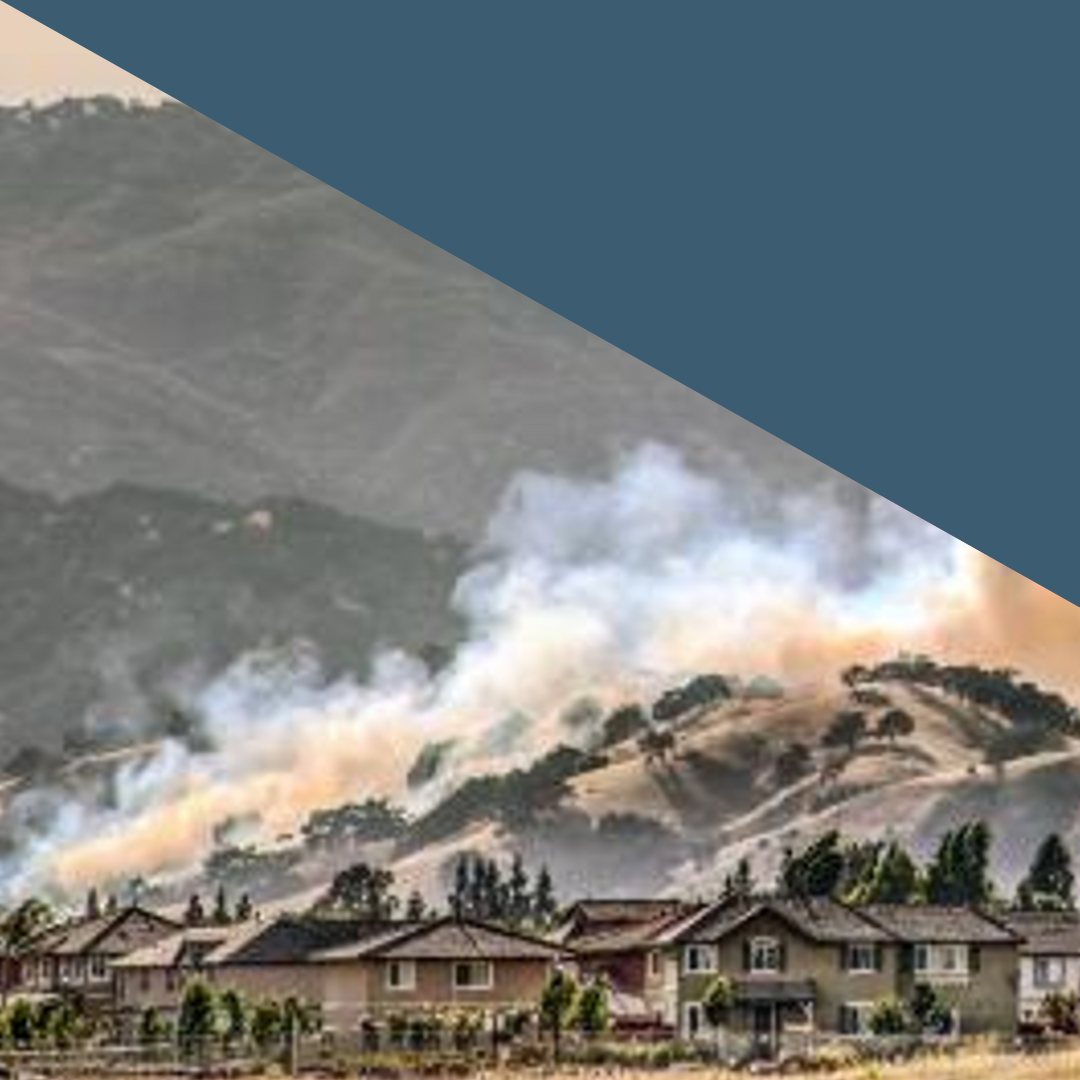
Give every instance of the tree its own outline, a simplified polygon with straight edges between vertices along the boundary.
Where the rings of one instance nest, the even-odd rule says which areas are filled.
[[[177,1026],[177,1033],[181,1051],[187,1056],[202,1055],[217,1033],[218,1015],[218,1005],[211,987],[200,978],[187,984],[181,1003]]]
[[[530,913],[530,879],[525,867],[520,853],[515,853],[512,860],[508,883],[508,908],[507,915],[509,922],[518,927],[527,921]]]
[[[233,921],[229,911],[227,894],[223,885],[217,888],[214,908],[212,916],[212,922],[216,925],[221,926],[228,925]]]
[[[34,939],[55,923],[55,913],[51,906],[38,898],[31,897],[21,903],[0,921],[0,943],[5,969],[10,967],[12,962],[30,943]],[[0,979],[0,1004],[7,1001],[7,977]]]
[[[989,903],[994,892],[989,874],[990,830],[985,822],[975,821],[946,833],[927,869],[925,891],[928,903],[946,905],[983,905]]]
[[[417,890],[413,890],[410,894],[406,903],[405,916],[406,920],[410,922],[419,922],[424,920],[427,914],[426,904],[422,894]]]
[[[920,875],[918,867],[905,849],[895,841],[885,846],[879,855],[872,873],[856,887],[848,898],[851,902],[861,904],[909,904],[915,902],[920,893]]]
[[[578,985],[570,973],[561,969],[556,969],[551,974],[542,991],[539,1006],[539,1010],[542,1027],[551,1033],[554,1062],[559,1063],[561,1056],[561,1042],[563,1031],[572,1014],[578,992]]]
[[[1070,852],[1059,834],[1053,833],[1044,839],[1037,850],[1026,877],[1022,880],[1017,889],[1016,906],[1023,910],[1049,910],[1072,911],[1076,908],[1074,890],[1075,882]]]
[[[904,710],[897,708],[892,708],[883,714],[878,721],[874,731],[875,737],[884,738],[893,744],[899,738],[905,738],[911,735],[915,729],[915,722],[912,716]]]
[[[606,982],[601,979],[589,982],[577,995],[573,1011],[573,1025],[588,1038],[595,1038],[607,1030],[610,1020],[610,992]]]
[[[649,727],[648,717],[641,705],[632,704],[619,707],[608,716],[603,725],[601,742],[603,746],[611,746],[637,736]]]
[[[834,895],[840,885],[845,866],[843,855],[840,848],[841,837],[838,831],[832,830],[814,841],[796,857],[789,852],[781,871],[781,889],[787,895],[801,898],[826,897]]]
[[[241,923],[251,920],[254,916],[254,906],[250,894],[245,892],[240,895],[235,911],[235,921]]]
[[[190,896],[185,913],[184,920],[186,925],[194,927],[206,925],[206,915],[200,895],[195,893]]]
[[[393,872],[383,868],[374,868],[365,863],[361,863],[344,870],[335,876],[327,893],[316,905],[316,910],[323,913],[342,914],[355,918],[379,922],[389,921],[401,903],[393,891],[394,879]]]
[[[89,920],[96,920],[100,918],[102,914],[102,909],[98,891],[96,887],[91,887],[87,895],[86,910],[86,918]]]
[[[886,998],[876,1003],[868,1020],[870,1031],[878,1037],[904,1034],[910,1027],[909,1018],[902,1002],[895,998]]]
[[[1042,1001],[1039,1012],[1051,1030],[1061,1034],[1074,1035],[1080,1033],[1080,999],[1074,991],[1055,991],[1045,996]]]
[[[941,1034],[949,1034],[953,1024],[952,1012],[936,990],[928,984],[920,983],[915,985],[908,1008],[918,1033]]]
[[[34,1043],[37,1031],[34,1009],[30,1001],[25,998],[20,997],[13,1002],[7,1014],[7,1026],[9,1036],[14,1046],[21,1049],[29,1049]]]
[[[532,908],[533,921],[540,927],[547,926],[557,913],[558,909],[553,880],[546,865],[542,865],[537,875],[533,897]]]
[[[781,750],[776,759],[773,768],[775,782],[781,787],[785,787],[797,782],[809,774],[813,766],[813,760],[811,750],[803,743],[797,740],[789,743]]]
[[[250,1031],[252,1039],[260,1051],[264,1053],[270,1050],[280,1042],[283,1030],[283,1018],[281,1008],[277,1002],[272,999],[262,999],[253,1006],[250,1022]]]
[[[846,710],[837,714],[821,737],[821,745],[826,748],[845,748],[849,754],[854,754],[858,744],[867,735],[868,725],[865,713],[855,710]]]
[[[725,876],[724,887],[724,894],[745,897],[751,896],[756,888],[750,859],[744,856],[737,863],[735,870]]]
[[[144,1046],[152,1046],[162,1043],[168,1035],[168,1029],[158,1009],[151,1006],[143,1010],[140,1019],[138,1036],[140,1044]]]
[[[247,1035],[248,1027],[248,1011],[246,1003],[240,993],[234,989],[228,988],[221,993],[220,1000],[220,1006],[223,1017],[222,1037],[227,1052],[242,1044]]]
[[[735,990],[732,981],[726,975],[716,975],[707,986],[702,997],[702,1010],[706,1020],[716,1034],[718,1055],[721,1029],[727,1025],[736,1002]]]
[[[676,737],[674,732],[669,729],[658,729],[650,727],[638,738],[638,748],[645,758],[646,764],[657,762],[665,764],[676,748]]]

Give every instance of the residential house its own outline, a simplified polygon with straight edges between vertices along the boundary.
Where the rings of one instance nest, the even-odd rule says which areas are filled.
[[[141,1015],[147,1008],[153,1008],[165,1019],[174,1020],[178,1014],[185,987],[191,979],[206,974],[206,958],[231,940],[241,938],[251,932],[252,923],[225,926],[208,926],[186,927],[112,962],[115,1009],[119,1018],[126,1023],[129,1031],[134,1031]]]
[[[590,900],[573,904],[553,933],[552,938],[573,949],[579,976],[585,980],[602,978],[611,989],[610,1008],[615,1032],[661,1035],[670,1031],[661,1010],[648,994],[649,985],[658,977],[662,965],[658,936],[676,922],[701,909],[702,905],[676,900]]]
[[[76,997],[90,1010],[108,1010],[114,1006],[113,964],[123,957],[176,932],[180,925],[158,913],[137,905],[131,905],[97,917],[77,920],[49,930],[30,943],[20,957],[19,978],[14,993]]]
[[[241,930],[201,953],[197,963],[185,965],[185,944],[165,943],[130,956],[119,966],[125,1008],[137,1013],[150,1004],[166,1013],[179,1007],[185,981],[196,970],[220,989],[233,988],[253,998],[294,996],[319,1007],[327,1031],[354,1032],[362,1020],[378,1021],[396,1013],[419,1012],[451,1007],[493,1014],[535,1006],[553,967],[571,955],[564,947],[522,933],[475,921],[446,918],[418,923],[381,923],[348,919],[285,916]]]
[[[1044,1001],[1051,994],[1080,994],[1080,914],[1073,912],[1016,912],[1004,916],[1003,921],[1024,939],[1020,947],[1020,961],[1018,1007],[1020,1020],[1025,1023],[1038,1022]]]
[[[824,1033],[853,1036],[868,1033],[868,1020],[877,1003],[887,998],[909,999],[916,983],[931,983],[951,1008],[955,1031],[1014,1030],[1019,937],[1004,925],[973,910],[929,907],[852,907],[834,900],[769,897],[729,897],[671,926],[657,937],[663,952],[660,971],[647,994],[685,1040],[714,1039],[702,1004],[710,983],[720,974],[730,978],[734,1001],[724,1032],[769,1057],[782,1045]]]
[[[992,914],[971,908],[924,905],[871,906],[859,907],[859,914],[887,930],[900,943],[897,995],[908,999],[917,983],[931,986],[951,1010],[956,1031],[963,1034],[990,1033],[1010,1034],[1016,1032],[1021,936]]]

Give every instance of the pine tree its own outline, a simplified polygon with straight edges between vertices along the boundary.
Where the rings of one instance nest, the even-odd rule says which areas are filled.
[[[554,884],[549,870],[546,865],[542,865],[537,875],[532,906],[533,920],[541,927],[548,925],[558,911],[558,905],[555,894]]]
[[[200,895],[194,892],[189,899],[184,921],[189,926],[201,926],[206,924],[206,916]]]
[[[455,866],[453,887],[448,900],[448,905],[454,918],[461,919],[469,914],[469,891],[470,881],[468,860],[464,857],[459,857]]]
[[[232,919],[229,911],[227,895],[224,886],[220,885],[216,893],[215,903],[212,920],[215,925],[223,926],[231,923]]]
[[[413,890],[410,894],[406,903],[405,916],[406,920],[413,922],[419,922],[424,920],[427,913],[425,901],[421,893],[417,890]]]
[[[96,887],[91,887],[87,895],[86,908],[86,918],[89,920],[95,920],[101,917],[102,913],[101,905],[98,891]]]
[[[725,876],[724,893],[730,895],[748,897],[754,893],[755,883],[751,866],[749,859],[744,856],[738,862],[734,871]]]
[[[252,900],[249,894],[245,892],[240,897],[237,903],[235,911],[235,922],[245,922],[253,918],[254,914],[254,908]]]
[[[515,853],[512,863],[508,883],[508,907],[507,916],[512,925],[520,925],[528,920],[530,901],[530,878],[524,867],[520,853]]]
[[[1024,910],[1075,910],[1074,877],[1070,852],[1059,834],[1053,833],[1044,839],[1037,850],[1027,875],[1021,882],[1017,891],[1016,906]]]

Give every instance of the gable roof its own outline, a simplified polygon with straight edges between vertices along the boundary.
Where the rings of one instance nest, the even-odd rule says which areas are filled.
[[[925,905],[868,905],[859,907],[859,913],[902,941],[909,943],[1005,944],[1020,942],[1020,936],[999,920],[974,908]]]
[[[871,942],[888,941],[893,935],[888,929],[863,917],[860,911],[831,898],[746,897],[726,897],[707,908],[673,925],[659,936],[664,943],[711,942],[720,940],[758,916],[771,915],[786,923],[792,930],[809,940],[822,943]]]
[[[386,959],[525,959],[552,960],[570,955],[569,951],[555,943],[520,932],[472,920],[458,920],[450,917],[424,922],[375,922],[359,920],[304,917],[283,917],[223,944],[205,958],[208,965],[237,965],[325,963],[373,958]]]
[[[560,924],[576,919],[581,919],[595,923],[620,923],[648,922],[683,911],[689,906],[685,901],[674,899],[658,899],[630,898],[626,899],[592,899],[579,901],[573,904]]]
[[[235,924],[230,926],[210,926],[188,927],[137,950],[114,962],[112,966],[122,968],[167,968],[179,966],[193,950],[201,950],[204,957],[221,946],[250,932],[252,924]]]
[[[132,917],[138,915],[158,924],[163,931],[180,930],[180,925],[156,912],[138,905],[131,905],[110,914],[103,915],[95,919],[82,919],[48,930],[28,944],[26,951],[31,954],[69,956],[84,955],[91,952],[111,934],[117,931]]]
[[[448,917],[410,928],[397,935],[386,935],[359,943],[359,947],[347,945],[321,952],[314,959],[331,960],[365,957],[385,959],[470,959],[517,960],[522,959],[553,960],[570,954],[567,950],[552,942],[514,930],[474,920]]]
[[[1059,956],[1080,955],[1080,912],[1013,912],[1003,916],[1001,921],[1023,939],[1019,950],[1025,955],[1054,955]]]

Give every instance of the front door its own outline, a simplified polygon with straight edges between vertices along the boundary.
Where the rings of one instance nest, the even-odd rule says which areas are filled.
[[[770,1059],[775,1056],[778,1037],[778,1010],[774,1004],[759,1004],[754,1006],[752,1020],[755,1054],[760,1057]]]

